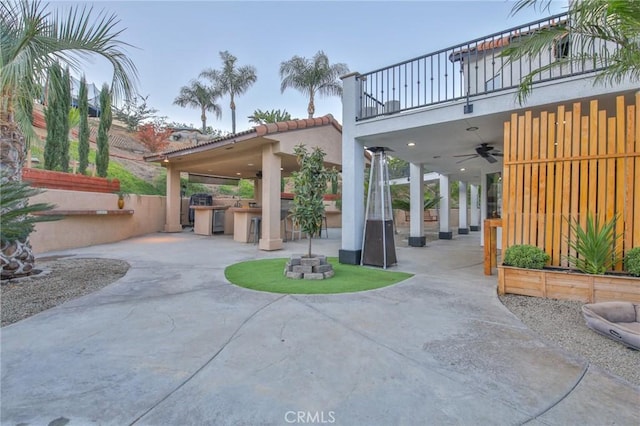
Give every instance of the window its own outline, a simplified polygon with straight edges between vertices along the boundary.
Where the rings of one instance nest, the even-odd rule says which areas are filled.
[[[560,59],[569,57],[569,52],[570,44],[568,34],[566,34],[554,43],[554,51],[555,59]]]

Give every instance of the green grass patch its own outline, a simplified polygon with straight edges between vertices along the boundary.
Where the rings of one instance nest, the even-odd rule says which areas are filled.
[[[339,264],[337,257],[327,259],[333,266],[335,274],[332,278],[323,280],[299,280],[286,278],[283,273],[287,259],[283,258],[248,261],[234,264],[225,269],[225,277],[232,283],[238,286],[254,290],[276,293],[295,294],[330,294],[356,292],[370,290],[388,286],[410,278],[414,274],[384,270],[352,265]]]

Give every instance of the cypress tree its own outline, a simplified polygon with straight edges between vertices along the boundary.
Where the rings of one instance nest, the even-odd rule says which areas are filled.
[[[60,101],[61,99],[60,112],[61,115],[60,120],[61,133],[59,147],[59,165],[62,172],[69,172],[69,133],[70,129],[69,120],[69,112],[71,108],[71,80],[68,66],[62,76],[62,83]]]
[[[88,96],[85,76],[83,76],[80,81],[79,94],[79,114],[80,118],[78,135],[79,147],[78,145],[79,161],[79,174],[85,174],[88,165],[89,143],[89,136],[90,134],[88,120]]]
[[[46,170],[54,170],[59,164],[61,132],[63,130],[61,127],[60,113],[61,103],[60,98],[61,94],[62,72],[59,65],[56,63],[48,69],[48,92],[46,102],[46,106],[44,111],[47,130],[47,135],[45,143],[44,158],[44,165]]]
[[[109,161],[109,154],[108,133],[112,122],[111,97],[108,85],[104,84],[100,93],[100,119],[97,138],[96,166],[98,176],[106,178]]]

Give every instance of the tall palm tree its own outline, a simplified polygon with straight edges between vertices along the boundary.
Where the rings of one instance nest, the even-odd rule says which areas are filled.
[[[523,57],[539,55],[551,48],[560,40],[570,34],[572,44],[567,56],[536,69],[522,78],[518,92],[518,99],[522,104],[531,92],[534,80],[540,73],[570,64],[592,63],[595,68],[603,68],[596,74],[595,83],[619,83],[627,77],[634,81],[640,81],[640,6],[640,1],[630,0],[581,0],[569,2],[569,20],[539,30],[527,37],[523,37],[521,42],[508,46],[501,54],[511,63]],[[512,12],[514,14],[528,7],[534,7],[543,10],[549,9],[552,0],[519,0],[514,6]]]
[[[230,107],[232,114],[232,133],[236,134],[236,113],[235,96],[243,94],[252,85],[256,82],[257,78],[255,67],[251,66],[236,67],[237,58],[227,51],[223,51],[219,53],[223,63],[223,66],[221,70],[208,69],[201,72],[200,77],[204,77],[210,79],[214,86],[219,87],[223,94],[230,94]]]
[[[92,15],[92,8],[82,7],[71,7],[66,15],[48,11],[47,5],[38,0],[5,0],[0,3],[0,86],[2,98],[0,104],[0,169],[2,173],[0,184],[20,180],[26,150],[35,133],[31,124],[33,99],[39,97],[46,70],[55,62],[68,66],[77,71],[83,59],[95,54],[108,60],[114,69],[111,89],[115,96],[130,96],[137,76],[136,67],[123,50],[128,44],[118,39],[124,30],[116,28],[119,22],[114,15],[102,13]],[[15,276],[31,273],[35,260],[27,236],[2,242],[1,264],[3,276]],[[27,203],[25,199],[24,205],[13,208],[23,208]]]
[[[309,118],[313,118],[315,111],[315,105],[314,101],[316,93],[326,96],[342,96],[342,87],[339,77],[349,72],[347,65],[343,63],[329,64],[329,60],[326,54],[322,51],[318,51],[311,60],[297,55],[293,57],[288,61],[282,62],[280,67],[281,85],[281,90],[282,94],[289,87],[298,90],[309,97],[308,112]]]
[[[217,118],[221,118],[222,112],[220,105],[215,102],[222,94],[218,88],[214,87],[210,87],[197,80],[192,80],[189,86],[183,86],[180,90],[180,94],[175,99],[173,103],[182,107],[200,108],[202,125],[202,134],[206,133],[207,121],[206,111],[215,113]]]

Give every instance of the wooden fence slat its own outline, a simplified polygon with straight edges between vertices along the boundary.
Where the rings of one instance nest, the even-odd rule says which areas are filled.
[[[509,204],[511,200],[509,191],[512,179],[510,173],[511,166],[508,165],[511,152],[511,141],[510,137],[511,131],[511,122],[508,121],[503,124],[503,138],[504,142],[503,147],[503,197],[502,195],[503,203],[503,217],[502,240],[502,245],[503,249],[511,245],[509,237],[510,237],[509,220],[511,216],[509,208]]]
[[[538,201],[540,180],[539,171],[540,165],[536,162],[534,162],[531,167],[531,198],[529,232],[529,243],[535,246],[540,246],[537,235],[538,231],[538,219],[539,211]],[[540,157],[540,119],[537,117],[532,120],[532,146],[531,159],[537,161]]]
[[[570,208],[567,214],[571,219],[572,223],[580,222],[579,214],[580,202],[580,161],[571,161],[570,187],[571,191],[570,200]],[[577,102],[573,104],[572,113],[571,151],[571,156],[577,156],[581,155],[581,104]],[[569,256],[577,256],[575,249],[569,247]],[[564,238],[573,238],[573,234],[569,229]]]
[[[516,216],[515,231],[515,238],[516,244],[522,244],[523,242],[522,236],[523,232],[523,207],[524,197],[522,196],[524,177],[524,167],[517,167],[516,182],[517,190],[520,196],[516,196],[516,207],[515,212]],[[524,159],[525,121],[525,117],[521,115],[518,119],[518,127],[517,148],[516,159]]]
[[[553,243],[554,221],[554,214],[556,207],[554,203],[555,197],[555,169],[558,165],[549,164],[547,167],[547,183],[546,200],[545,223],[545,250],[552,260],[554,253],[558,251]],[[555,153],[556,147],[555,143],[556,139],[556,134],[555,130],[557,126],[555,113],[549,113],[548,120],[548,133],[546,141],[546,145],[547,151],[546,158],[551,159],[555,158]]]
[[[537,241],[537,246],[543,250],[545,249],[546,227],[546,209],[547,187],[547,163],[541,163],[539,167],[538,196],[537,232],[538,230]],[[542,159],[547,159],[548,133],[548,113],[545,111],[540,114],[539,149],[539,157]]]
[[[616,179],[615,183],[616,197],[616,206],[615,210],[618,217],[616,225],[616,235],[624,235],[624,223],[625,217],[624,213],[625,203],[625,160],[619,157],[616,161]],[[623,96],[617,96],[616,101],[616,152],[622,154],[626,151],[625,140],[626,131],[625,124],[625,108]],[[619,261],[615,266],[615,270],[622,270],[622,249],[619,245],[619,250],[617,253]]]
[[[571,197],[571,192],[572,162],[567,162],[564,167],[562,185],[562,212],[560,217],[561,223],[561,266],[568,266],[568,260],[562,256],[569,254],[569,250],[567,240],[570,237],[568,220],[570,211],[572,210]],[[573,125],[572,116],[572,112],[565,112],[565,121],[564,150],[563,157],[570,158],[572,150],[572,131]]]
[[[604,157],[597,161],[598,165],[598,173],[597,177],[598,181],[597,198],[597,206],[596,210],[601,218],[606,218],[606,207],[607,189],[606,185],[607,181],[607,162],[604,158],[607,150],[607,125],[606,127],[607,122],[606,111],[599,111],[598,116],[598,155]]]
[[[590,101],[589,120],[589,131],[588,136],[589,155],[597,156],[598,152],[598,100]],[[588,167],[589,171],[588,184],[589,199],[588,200],[588,209],[594,216],[598,216],[597,203],[598,173],[596,160],[590,160]]]
[[[636,198],[634,192],[635,162],[633,157],[627,157],[625,171],[625,205],[624,218],[625,222],[624,235],[624,248],[625,253],[632,248],[633,238],[634,198]],[[635,115],[635,106],[630,104],[627,108],[627,121],[626,144],[626,153],[632,153],[635,148],[635,125],[634,121]]]
[[[509,207],[508,228],[510,245],[516,244],[516,235],[515,231],[516,225],[516,202],[517,194],[516,185],[518,177],[517,172],[517,166],[510,166],[510,173],[509,196],[510,196]],[[509,157],[511,161],[515,161],[517,154],[517,142],[518,130],[517,126],[518,122],[518,117],[515,113],[511,115],[510,132],[510,153]]]
[[[589,199],[589,162],[586,160],[580,160],[580,177],[578,194],[579,198],[579,222],[582,228],[585,229],[586,223],[587,213],[589,213],[588,205]],[[581,117],[580,140],[580,154],[585,156],[589,154],[589,117],[585,116]]]
[[[522,225],[523,229],[522,236],[522,243],[527,244],[534,244],[536,243],[530,240],[531,219],[532,211],[531,207],[532,187],[532,167],[530,161],[532,158],[532,115],[531,111],[525,111],[525,126],[524,149],[524,158],[525,162],[524,171],[524,178],[522,215],[523,221]]]
[[[633,226],[634,226],[632,247],[640,247],[640,156],[635,158],[634,199],[634,213]],[[640,92],[637,92],[635,96],[635,153],[640,153]]]
[[[554,251],[552,261],[552,265],[562,265],[562,246],[561,242],[562,228],[564,225],[561,216],[563,205],[563,191],[564,163],[559,161],[556,165],[555,186],[555,194],[554,222],[553,241]],[[558,109],[557,122],[558,135],[556,140],[558,144],[556,150],[555,158],[564,157],[565,143],[565,136],[566,114],[564,106],[560,106]]]
[[[607,194],[606,215],[605,219],[608,223],[615,215],[616,195],[615,187],[616,173],[616,161],[614,158],[610,158],[607,162]],[[607,153],[616,153],[616,121],[615,117],[609,117],[607,120]]]

